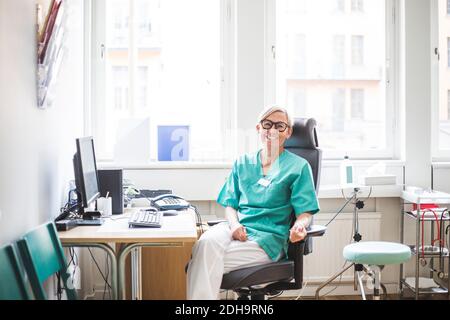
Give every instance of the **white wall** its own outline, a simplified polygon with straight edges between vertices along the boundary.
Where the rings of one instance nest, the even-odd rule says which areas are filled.
[[[65,192],[67,181],[73,178],[72,159],[75,148],[75,137],[82,135],[83,97],[83,21],[81,13],[83,6],[82,0],[70,0],[70,7],[72,12],[69,36],[67,40],[68,51],[60,73],[57,95],[52,108],[45,110],[38,110],[36,100],[36,22],[35,1],[21,0],[0,0],[0,153],[0,245],[15,240],[28,230],[56,216],[66,197]]]

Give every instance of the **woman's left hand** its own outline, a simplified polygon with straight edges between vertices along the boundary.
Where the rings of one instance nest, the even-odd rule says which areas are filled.
[[[290,241],[293,243],[298,242],[302,240],[307,236],[307,232],[305,227],[300,223],[296,223],[290,230]]]

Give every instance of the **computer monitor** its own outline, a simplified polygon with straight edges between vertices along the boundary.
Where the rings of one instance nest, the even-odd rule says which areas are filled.
[[[77,152],[74,156],[73,160],[74,168],[75,180],[78,196],[78,213],[82,215],[85,213],[87,208],[100,196],[98,176],[96,162],[94,144],[92,137],[85,137],[76,139]]]

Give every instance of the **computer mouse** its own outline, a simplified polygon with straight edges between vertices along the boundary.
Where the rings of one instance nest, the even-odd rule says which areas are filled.
[[[176,210],[164,210],[166,211],[162,211],[164,216],[174,216],[178,215],[179,212]]]

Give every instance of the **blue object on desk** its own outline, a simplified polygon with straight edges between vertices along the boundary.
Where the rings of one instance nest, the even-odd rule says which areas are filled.
[[[189,126],[158,126],[158,161],[189,161]]]

